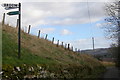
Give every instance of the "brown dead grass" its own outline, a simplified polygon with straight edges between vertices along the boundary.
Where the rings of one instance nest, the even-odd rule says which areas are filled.
[[[111,66],[115,66],[115,62],[113,62],[101,61],[100,63],[104,65],[106,67]]]

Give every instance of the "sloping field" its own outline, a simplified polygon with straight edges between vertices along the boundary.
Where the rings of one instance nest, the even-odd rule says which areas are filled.
[[[31,75],[33,78],[38,76],[38,78],[43,78],[44,74],[40,77],[41,74],[37,74],[41,72],[36,72],[40,70],[38,70],[35,71],[36,68],[37,69],[38,65],[48,72],[49,72],[45,78],[53,78],[77,78],[94,77],[99,74],[99,73],[104,71],[104,68],[102,64],[97,60],[91,56],[89,55],[83,54],[79,54],[72,51],[66,50],[61,46],[58,46],[57,48],[56,44],[52,44],[52,42],[47,40],[42,39],[32,35],[30,35],[22,31],[21,36],[21,42],[22,46],[21,51],[21,57],[19,60],[17,55],[18,53],[18,49],[17,51],[18,46],[17,44],[18,38],[17,29],[7,25],[4,25],[2,28],[2,57],[3,63],[2,61],[3,69],[3,74],[4,72],[3,78],[8,79],[20,78],[24,78],[29,75]],[[13,68],[17,67],[21,69],[20,70],[18,69],[15,71],[18,72],[14,75],[9,75],[11,74],[15,74],[10,72],[14,72],[15,69]],[[23,66],[25,66],[29,67],[24,70],[24,72],[22,72],[22,70]],[[30,72],[29,69],[31,67],[35,68],[34,69],[33,71]],[[49,76],[53,74],[54,72],[54,76]],[[34,77],[32,76],[33,74],[34,76]],[[26,70],[26,73],[25,71]],[[18,76],[19,75],[21,76]]]

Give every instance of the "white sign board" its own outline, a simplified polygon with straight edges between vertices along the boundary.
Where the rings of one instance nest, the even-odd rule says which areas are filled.
[[[5,10],[16,9],[16,7],[5,7]]]
[[[18,8],[20,6],[17,4],[9,4],[6,3],[2,4],[3,7],[8,8]]]

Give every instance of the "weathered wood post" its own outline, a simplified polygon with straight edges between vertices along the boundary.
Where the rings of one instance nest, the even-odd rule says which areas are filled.
[[[29,35],[30,31],[31,25],[29,25],[28,32]]]
[[[77,52],[77,48],[75,48],[75,52]]]
[[[16,29],[17,27],[18,29],[19,23],[19,19],[17,19]]]
[[[70,50],[70,44],[68,44],[68,50]]]
[[[53,45],[54,42],[54,38],[53,36],[52,43]]]
[[[57,42],[57,48],[59,45],[59,39]]]
[[[71,48],[71,51],[73,51],[73,45]]]
[[[78,49],[78,53],[80,53],[80,49]]]
[[[94,37],[92,37],[93,49],[94,51]]]
[[[46,40],[47,40],[48,34],[46,34],[45,39]]]
[[[2,26],[5,24],[5,12],[3,15]]]
[[[40,29],[38,33],[38,39],[40,36],[40,31],[41,33]]]
[[[63,41],[61,45],[63,48]]]
[[[67,44],[65,44],[65,51],[67,48]]]

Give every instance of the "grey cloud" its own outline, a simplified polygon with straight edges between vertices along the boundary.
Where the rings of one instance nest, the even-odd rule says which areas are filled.
[[[25,9],[29,8],[27,9],[31,9],[31,13],[28,11],[31,15],[27,15],[27,14],[24,16],[31,16],[31,19],[35,20],[39,20],[43,19],[46,23],[47,24],[57,25],[64,24],[62,25],[71,24],[79,24],[89,22],[88,10],[87,3],[83,2],[77,3],[79,2],[74,2],[70,3],[62,2],[56,3],[58,2],[43,2],[41,3],[31,3],[26,5],[27,8]],[[103,3],[89,3],[89,8],[91,19],[91,21],[98,20],[102,18],[103,17],[104,17],[103,9],[102,5],[103,7]],[[67,21],[65,20],[69,18],[69,19],[71,20]],[[97,7],[97,8],[95,7],[96,5]],[[25,11],[26,13],[28,12],[26,11]],[[51,19],[49,18],[50,16],[51,18]],[[36,9],[36,13],[35,11]],[[32,11],[33,9],[33,12]],[[33,17],[32,15],[33,14]],[[97,18],[99,19],[96,19]]]
[[[88,23],[90,22],[88,14],[88,10],[87,3],[85,2],[26,2],[22,3],[22,17],[23,23],[22,21],[23,26],[25,26],[31,24],[34,26],[40,25],[42,24],[57,25],[61,25],[78,24]],[[99,20],[104,17],[103,9],[103,5],[105,4],[97,2],[89,2],[88,5],[89,3],[89,8],[91,17],[91,21],[94,22]],[[14,21],[13,18],[12,20]]]

